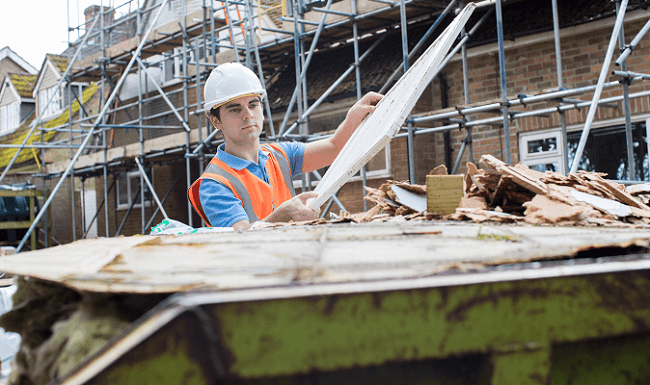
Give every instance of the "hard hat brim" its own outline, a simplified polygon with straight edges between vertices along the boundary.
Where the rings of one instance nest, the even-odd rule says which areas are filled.
[[[256,95],[263,99],[266,94],[265,90],[260,92],[249,92],[234,96],[224,100],[219,100],[212,102],[206,103],[205,102],[204,107],[206,111],[217,108],[229,102],[237,99],[243,97]]]

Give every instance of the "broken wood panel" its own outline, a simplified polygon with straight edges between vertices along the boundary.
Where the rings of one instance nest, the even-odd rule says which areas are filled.
[[[650,211],[650,208],[639,200],[635,198],[624,190],[620,188],[618,184],[615,183],[598,176],[594,181],[600,185],[608,190],[608,191],[622,202],[631,206],[638,208],[642,210]]]
[[[547,186],[538,180],[532,178],[518,170],[505,164],[505,163],[490,155],[482,155],[480,162],[489,165],[499,172],[513,177],[513,181],[523,187],[535,193],[545,195],[547,192]]]
[[[502,176],[493,195],[491,200],[490,207],[494,207],[499,206],[502,201],[507,189],[514,179],[510,176],[504,175],[506,176]]]

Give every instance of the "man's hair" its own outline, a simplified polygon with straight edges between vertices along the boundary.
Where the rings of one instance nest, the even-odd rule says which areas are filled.
[[[219,107],[215,108],[210,109],[210,115],[214,116],[215,117],[220,121],[220,116]]]

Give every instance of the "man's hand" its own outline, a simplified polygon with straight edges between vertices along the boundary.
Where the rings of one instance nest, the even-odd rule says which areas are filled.
[[[348,112],[345,120],[342,124],[348,125],[353,128],[352,132],[358,127],[366,116],[371,113],[375,111],[377,103],[382,99],[383,95],[375,92],[370,92],[366,94],[352,106]],[[347,143],[347,137],[346,140]]]
[[[318,194],[314,192],[306,192],[298,195],[287,201],[286,201],[276,208],[270,215],[262,220],[266,222],[287,222],[292,221],[296,222],[317,219],[319,216],[319,211],[313,210],[306,206],[307,199],[318,197]]]
[[[295,221],[296,222],[318,219],[320,213],[307,207],[306,204],[307,200],[311,198],[315,198],[319,195],[314,192],[304,192],[286,201],[279,206],[270,214],[265,218],[260,221],[270,223]],[[232,226],[235,230],[245,230],[250,228],[252,224],[247,220],[243,220],[236,223]]]

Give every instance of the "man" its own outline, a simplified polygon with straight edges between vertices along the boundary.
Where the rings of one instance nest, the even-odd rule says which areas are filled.
[[[286,142],[260,145],[259,139],[263,126],[262,100],[266,93],[256,75],[245,66],[235,63],[227,63],[218,66],[213,70],[204,87],[204,107],[210,121],[216,129],[221,130],[225,143],[219,146],[217,153],[201,176],[189,189],[188,196],[194,208],[210,227],[232,227],[237,230],[248,229],[255,221],[276,222],[300,221],[316,219],[320,213],[305,206],[306,200],[317,196],[313,191],[295,195],[291,178],[296,175],[313,171],[331,164],[352,134],[366,116],[371,113],[382,96],[371,91],[350,108],[345,118],[332,137],[308,143]]]

